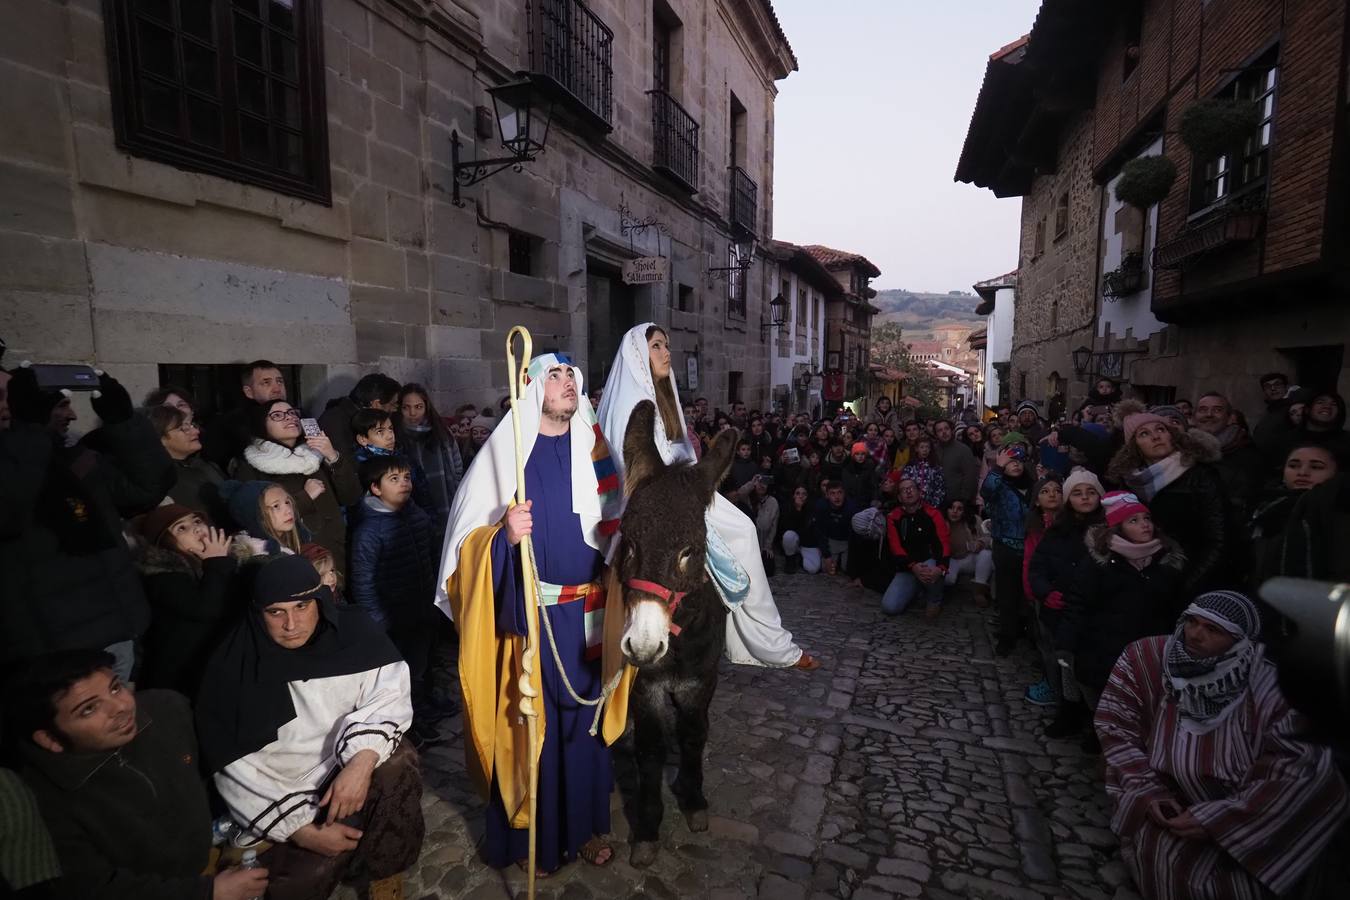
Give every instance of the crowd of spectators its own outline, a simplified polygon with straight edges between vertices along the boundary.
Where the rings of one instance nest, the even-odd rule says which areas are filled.
[[[1,721],[9,767],[0,771],[0,806],[41,814],[51,843],[36,840],[23,884],[36,897],[60,884],[76,897],[322,897],[352,872],[391,896],[422,840],[416,747],[437,739],[454,697],[438,693],[428,670],[436,643],[449,626],[430,605],[446,523],[460,481],[502,410],[463,404],[444,416],[429,392],[376,372],[322,410],[304,410],[290,401],[281,367],[262,359],[241,367],[237,405],[204,422],[185,388],[164,384],[136,404],[111,374],[102,373],[92,403],[99,424],[75,440],[69,394],[40,387],[30,369],[0,376],[0,662],[11,676]],[[1282,375],[1262,378],[1268,404],[1253,429],[1223,395],[1147,409],[1103,380],[1086,403],[1058,422],[1026,403],[977,416],[921,416],[914,403],[883,399],[865,416],[726,410],[692,397],[683,408],[692,443],[699,452],[731,428],[738,452],[721,488],[755,523],[768,573],[844,578],[890,617],[916,606],[938,620],[956,589],[997,608],[996,655],[1007,656],[1026,640],[1045,675],[1024,697],[1055,711],[1045,733],[1104,753],[1112,802],[1136,804],[1113,823],[1145,883],[1150,853],[1164,853],[1165,836],[1215,843],[1246,863],[1216,823],[1240,833],[1244,820],[1235,796],[1212,785],[1262,783],[1277,776],[1306,779],[1280,795],[1332,828],[1345,814],[1344,785],[1323,756],[1262,738],[1297,726],[1264,667],[1258,635],[1279,620],[1244,597],[1272,575],[1347,581],[1350,518],[1345,402],[1334,391],[1291,387]],[[1187,791],[1205,770],[1162,776],[1154,721],[1251,746],[1247,769],[1208,783],[1212,797]],[[1165,670],[1181,726],[1130,680]],[[1267,859],[1222,875],[1288,888],[1289,869],[1267,879]],[[1305,872],[1323,845],[1305,833],[1289,836]],[[257,855],[261,868],[240,868],[242,854]]]

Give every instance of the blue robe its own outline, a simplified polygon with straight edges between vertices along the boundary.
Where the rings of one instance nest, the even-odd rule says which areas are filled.
[[[550,872],[577,857],[579,848],[596,835],[610,832],[610,797],[613,787],[612,755],[599,736],[589,735],[595,709],[573,702],[561,680],[541,618],[539,655],[543,690],[542,709],[547,723],[540,760],[537,800],[537,864],[539,872]],[[585,543],[579,515],[573,512],[570,435],[538,437],[525,468],[527,498],[532,501],[534,551],[541,580],[560,585],[584,584],[599,579],[603,563],[603,554]],[[595,698],[601,690],[601,662],[585,660],[584,601],[548,606],[541,612],[549,617],[567,675],[578,696]],[[527,634],[520,550],[507,544],[505,528],[500,530],[491,544],[498,633]],[[494,778],[486,819],[485,859],[491,867],[503,867],[528,857],[528,830],[511,828]]]

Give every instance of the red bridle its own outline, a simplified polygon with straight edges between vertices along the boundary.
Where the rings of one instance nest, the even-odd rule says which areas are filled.
[[[670,619],[669,629],[671,634],[677,636],[681,633],[682,628],[674,623],[673,617],[680,602],[687,596],[688,592],[675,591],[664,586],[653,582],[634,578],[626,581],[624,585],[634,590],[653,595],[666,605]]]

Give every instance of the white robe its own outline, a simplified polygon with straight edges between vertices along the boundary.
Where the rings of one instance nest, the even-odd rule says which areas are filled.
[[[229,764],[213,778],[233,820],[251,835],[275,842],[287,841],[301,827],[314,821],[325,784],[333,772],[362,750],[373,750],[381,765],[391,757],[412,721],[409,668],[402,660],[369,671],[289,683],[289,689],[297,717],[280,728],[275,741]]]
[[[750,588],[743,602],[730,608],[726,632],[726,656],[732,663],[780,668],[794,666],[802,656],[802,649],[793,642],[791,633],[784,628],[765,573],[755,523],[730,501],[718,493],[705,514],[707,526],[716,530],[750,578]],[[623,443],[629,417],[637,404],[643,400],[656,401],[656,389],[650,370],[646,331],[652,323],[641,324],[626,332],[602,395],[598,419],[619,474],[624,472]],[[655,420],[655,443],[666,464],[693,463],[697,459],[689,440],[678,397],[673,400],[680,419],[680,434],[667,436],[660,415]]]

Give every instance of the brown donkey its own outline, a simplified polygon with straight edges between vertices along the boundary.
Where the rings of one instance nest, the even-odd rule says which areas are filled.
[[[703,792],[703,754],[708,734],[708,711],[717,683],[719,662],[724,650],[727,611],[705,568],[706,536],[704,515],[732,461],[738,434],[733,430],[723,434],[697,464],[665,465],[653,440],[655,405],[645,400],[633,410],[624,439],[626,509],[621,522],[622,538],[617,564],[627,614],[621,646],[626,657],[639,670],[630,698],[629,713],[634,721],[638,790],[630,864],[641,867],[654,862],[663,810],[661,782],[666,753],[665,727],[672,724],[680,755],[678,774],[672,788],[691,832],[708,829],[707,800]]]

